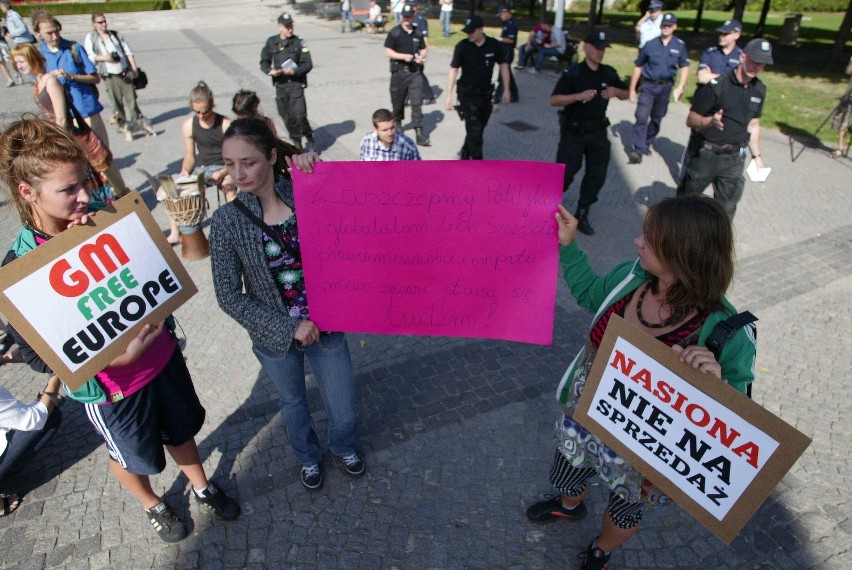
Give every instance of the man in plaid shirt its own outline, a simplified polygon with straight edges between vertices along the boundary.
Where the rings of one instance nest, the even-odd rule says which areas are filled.
[[[360,161],[386,161],[417,160],[421,159],[416,145],[413,140],[402,133],[397,131],[393,115],[388,109],[379,109],[372,115],[373,132],[369,133],[362,139],[360,149]]]

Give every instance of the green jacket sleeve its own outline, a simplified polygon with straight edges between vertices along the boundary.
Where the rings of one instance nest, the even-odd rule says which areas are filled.
[[[560,267],[563,276],[578,304],[582,307],[592,312],[596,312],[604,302],[609,294],[625,277],[629,273],[635,262],[626,262],[617,266],[605,276],[597,275],[589,263],[587,254],[581,250],[576,242],[566,246],[560,246]]]
[[[755,377],[756,342],[755,329],[751,326],[746,326],[736,331],[725,344],[719,358],[719,363],[722,369],[722,377],[730,385],[742,393],[746,394],[747,386],[753,382]]]

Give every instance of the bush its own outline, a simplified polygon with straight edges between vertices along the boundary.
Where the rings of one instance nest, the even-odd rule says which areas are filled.
[[[85,14],[90,14],[94,12],[113,13],[162,10],[171,10],[171,4],[169,0],[119,0],[102,3],[78,3],[74,2],[60,3],[52,3],[18,4],[14,5],[14,9],[23,16],[28,17],[36,9],[46,10],[55,16]]]
[[[847,0],[772,0],[771,10],[775,12],[845,12],[848,4]],[[733,0],[706,0],[704,10],[732,11],[733,7]],[[745,11],[761,12],[763,5],[763,0],[749,0],[746,4]],[[693,10],[698,8],[699,0],[686,0],[678,3],[677,7],[684,9]],[[676,9],[674,4],[666,2],[666,9]]]

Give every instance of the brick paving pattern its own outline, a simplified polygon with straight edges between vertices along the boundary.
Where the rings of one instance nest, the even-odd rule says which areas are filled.
[[[16,514],[0,519],[0,568],[329,568],[526,569],[574,567],[577,553],[594,537],[606,500],[602,488],[592,488],[591,516],[574,525],[533,526],[524,517],[525,506],[547,492],[552,426],[560,410],[553,397],[557,381],[582,341],[590,316],[575,305],[563,284],[558,291],[553,347],[492,341],[349,334],[359,393],[361,441],[369,472],[353,482],[328,462],[323,492],[308,495],[300,485],[271,382],[260,372],[245,332],[218,309],[212,291],[209,260],[186,263],[200,293],[178,311],[188,364],[208,416],[198,441],[207,472],[242,502],[243,517],[231,523],[215,520],[189,499],[187,482],[172,463],[152,482],[193,526],[190,538],[172,546],[158,540],[135,501],[107,471],[105,450],[77,405],[65,402],[63,429],[19,479],[29,491]],[[611,568],[835,568],[852,568],[850,508],[849,399],[852,272],[852,230],[848,218],[849,163],[796,147],[779,133],[764,131],[763,153],[774,170],[767,185],[748,184],[736,218],[739,260],[732,300],[760,316],[756,400],[815,440],[730,547],[723,544],[677,506],[647,512],[641,533],[612,556]],[[125,33],[152,82],[139,96],[143,112],[154,121],[159,137],[110,141],[128,183],[156,205],[138,167],[154,173],[178,171],[182,148],[178,125],[188,112],[186,93],[201,78],[213,87],[219,112],[228,113],[232,94],[241,87],[257,90],[266,113],[277,119],[272,89],[256,63],[264,38],[274,33],[278,8],[255,3],[158,14],[110,14],[110,27]],[[389,106],[387,65],[380,36],[338,33],[337,25],[295,12],[296,32],[308,41],[316,63],[307,92],[309,115],[325,160],[354,160],[375,108]],[[673,193],[673,178],[686,137],[686,105],[672,105],[653,155],[637,167],[626,163],[633,107],[624,101],[610,105],[613,157],[607,184],[590,216],[598,235],[579,239],[601,271],[636,254],[631,240],[639,232],[645,207]],[[518,72],[522,103],[501,107],[486,131],[486,159],[553,160],[558,136],[555,111],[546,103],[557,76],[547,72],[536,76]],[[453,160],[465,135],[456,115],[441,111],[450,51],[431,52],[426,72],[438,94],[438,105],[423,107],[433,146],[420,149],[425,159]],[[0,382],[26,401],[42,388],[44,379],[20,365],[0,367]],[[4,90],[0,124],[34,110],[29,87]],[[64,37],[81,40],[89,25],[89,17],[62,16]],[[9,244],[17,228],[14,208],[0,207],[0,237]],[[319,432],[327,421],[315,386],[310,391]],[[153,213],[165,228],[165,213],[157,206]],[[577,181],[566,201],[576,200]]]

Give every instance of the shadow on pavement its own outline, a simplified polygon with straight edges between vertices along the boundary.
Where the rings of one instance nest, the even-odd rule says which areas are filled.
[[[314,130],[314,138],[316,142],[318,152],[322,152],[332,147],[339,137],[346,135],[353,132],[355,128],[355,124],[354,120],[346,120],[341,122],[326,125],[319,127]]]

